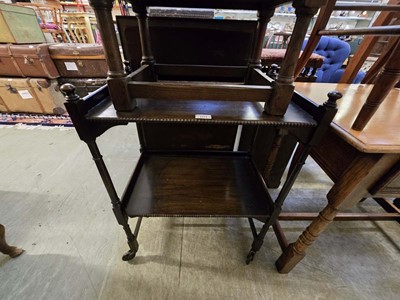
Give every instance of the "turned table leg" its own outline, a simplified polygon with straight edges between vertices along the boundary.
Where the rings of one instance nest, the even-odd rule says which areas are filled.
[[[337,180],[327,195],[328,204],[311,223],[301,235],[296,242],[288,245],[276,262],[276,267],[280,273],[288,273],[303,259],[307,248],[310,247],[317,238],[333,220],[339,211],[345,208],[349,208],[357,204],[359,200],[368,195],[368,189],[372,186],[398,162],[399,158],[399,154],[361,153],[361,151],[342,175]],[[341,149],[335,149],[337,152]]]
[[[0,225],[0,252],[2,252],[4,254],[8,255],[13,258],[17,257],[18,256],[24,251],[23,249],[8,245],[5,238],[5,228],[1,223]]]
[[[334,219],[338,212],[339,211],[330,204],[328,204],[319,214],[317,218],[312,221],[312,222],[301,235],[296,242],[288,245],[276,262],[276,267],[280,273],[289,273],[305,256],[305,251],[316,239]]]

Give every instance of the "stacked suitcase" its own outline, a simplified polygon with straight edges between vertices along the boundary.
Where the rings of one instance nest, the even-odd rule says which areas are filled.
[[[0,44],[0,112],[12,113],[17,112],[43,114],[62,114],[66,112],[63,104],[64,100],[59,88],[56,78],[59,78],[59,73],[49,54],[48,48],[48,44],[13,45],[11,44]]]
[[[56,114],[63,114],[65,110],[63,105],[64,99],[59,89],[60,85],[67,82],[76,85],[79,96],[83,97],[106,83],[107,66],[101,45],[83,44],[34,44],[24,45],[0,44],[0,112],[14,112]]]
[[[5,113],[15,113],[13,112],[52,114],[61,114],[65,112],[62,95],[59,90],[57,82],[55,78],[59,77],[58,71],[51,59],[48,50],[48,45],[43,43],[45,39],[38,23],[35,11],[30,8],[19,7],[14,5],[4,4],[0,4],[0,11],[0,112]]]
[[[80,96],[85,96],[106,83],[107,66],[101,45],[85,44],[48,44],[39,39],[25,27],[23,31],[19,32],[21,26],[13,25],[14,21],[20,18],[21,12],[12,5],[2,3],[0,17],[0,113],[26,113],[59,115],[65,113],[64,98],[58,87],[62,84],[68,82],[75,85]],[[16,29],[6,36],[4,28]],[[9,38],[12,32],[12,40],[2,38]],[[24,15],[30,11],[23,11]],[[24,36],[23,40],[18,36]]]
[[[30,8],[13,5],[2,3],[0,3],[0,43],[44,43],[46,40],[38,22],[38,19],[34,9]]]
[[[102,86],[106,84],[106,80],[108,68],[105,58],[102,46],[93,44],[54,44],[49,47],[50,55],[60,74],[58,81],[60,86],[65,83],[71,83],[76,87],[76,91],[79,96],[83,97],[87,95]]]

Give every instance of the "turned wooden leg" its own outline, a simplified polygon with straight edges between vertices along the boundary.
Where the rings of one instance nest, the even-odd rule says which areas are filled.
[[[389,93],[398,82],[400,79],[400,40],[398,40],[396,45],[393,46],[391,55],[389,56],[385,65],[382,72],[378,74],[375,82],[380,84],[375,84],[362,108],[358,114],[352,126],[352,129],[359,131],[363,130],[373,116],[376,111]]]
[[[6,243],[5,236],[5,228],[1,223],[0,226],[0,252],[4,253],[4,254],[8,255],[13,258],[18,256],[24,251],[23,249],[12,246],[10,246]]]
[[[312,222],[301,235],[296,242],[288,245],[276,262],[276,267],[280,273],[289,273],[305,256],[305,251],[316,239],[325,229],[327,225],[331,223],[339,211],[329,203],[319,214],[317,218],[312,221]]]

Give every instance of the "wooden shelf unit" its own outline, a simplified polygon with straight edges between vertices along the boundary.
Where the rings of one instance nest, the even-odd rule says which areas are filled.
[[[301,6],[298,21],[300,25],[295,32],[298,36],[291,39],[287,50],[293,54],[285,57],[280,73],[275,81],[262,73],[260,57],[263,39],[268,19],[280,1],[275,1],[271,7],[261,0],[201,1],[170,0],[167,5],[188,7],[257,9],[261,12],[259,21],[189,20],[156,18],[150,27],[146,6],[166,5],[165,1],[157,0],[136,1],[135,9],[141,37],[142,65],[132,71],[129,65],[123,70],[111,14],[112,4],[102,0],[91,0],[102,35],[108,37],[103,43],[110,71],[107,85],[81,100],[72,85],[61,86],[67,101],[65,105],[81,139],[87,143],[111,200],[115,216],[127,235],[129,249],[122,260],[133,260],[139,247],[137,239],[142,217],[202,216],[215,217],[248,217],[254,239],[245,263],[250,263],[261,246],[268,229],[275,224],[283,203],[312,147],[320,139],[336,112],[336,101],[341,95],[332,92],[324,105],[318,105],[293,91],[293,80],[284,75],[292,74],[306,30],[302,20],[311,18],[322,2],[318,0],[296,1],[295,6]],[[141,156],[122,197],[118,196],[95,139],[113,126],[125,125],[131,122],[136,122],[141,149]],[[285,141],[304,144],[303,150],[275,200],[270,195],[265,181],[274,165],[287,163],[291,153],[285,153],[281,146]],[[252,218],[263,221],[262,229],[257,232]],[[128,222],[129,217],[137,219],[135,230],[131,231]],[[128,30],[121,37],[130,36]],[[270,106],[271,113],[266,112]]]

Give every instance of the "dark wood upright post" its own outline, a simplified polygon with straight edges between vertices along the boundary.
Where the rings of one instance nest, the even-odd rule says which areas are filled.
[[[139,5],[132,3],[133,9],[135,13],[136,17],[138,21],[139,33],[141,42],[142,58],[141,65],[149,65],[154,81],[158,80],[157,79],[156,74],[154,66],[155,65],[155,61],[152,50],[148,17],[147,7]]]
[[[250,80],[250,77],[253,72],[252,71],[253,68],[257,68],[261,69],[262,65],[261,64],[261,54],[267,26],[270,20],[274,13],[274,9],[266,9],[258,11],[258,14],[256,38],[252,52],[251,58],[248,67],[246,82],[247,84]]]
[[[109,67],[108,76],[108,84],[112,101],[114,106],[117,111],[132,111],[136,105],[135,101],[129,96],[129,93],[126,75],[122,62],[121,56],[118,45],[117,38],[111,12],[113,5],[113,0],[88,0],[93,9],[98,23],[106,59]]]
[[[293,0],[293,6],[295,9],[297,19],[286,53],[277,78],[275,82],[275,88],[272,96],[265,104],[264,110],[269,114],[281,116],[284,115],[291,99],[294,89],[294,71],[299,57],[300,51],[312,17],[316,14],[319,8],[325,4],[325,0]]]

